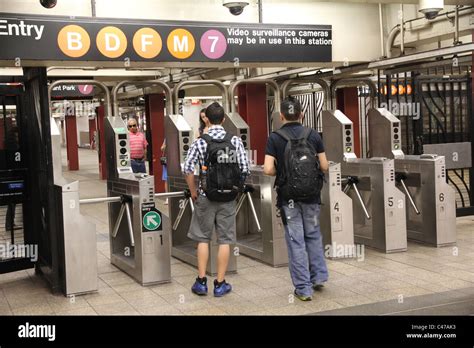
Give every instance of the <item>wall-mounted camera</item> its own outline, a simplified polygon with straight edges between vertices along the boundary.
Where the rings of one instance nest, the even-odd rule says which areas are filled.
[[[44,7],[48,9],[50,9],[56,6],[57,2],[57,0],[40,0],[40,4]]]
[[[249,5],[249,2],[243,1],[239,1],[223,0],[223,6],[227,7],[229,10],[231,14],[236,16],[241,14],[246,6]]]
[[[423,13],[426,19],[430,20],[436,18],[440,11],[444,10],[444,0],[420,0],[419,5],[419,12]]]

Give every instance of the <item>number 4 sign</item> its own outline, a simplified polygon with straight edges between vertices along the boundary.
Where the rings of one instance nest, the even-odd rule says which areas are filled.
[[[222,57],[225,53],[227,48],[227,44],[225,36],[221,32],[217,30],[207,30],[202,36],[200,42],[201,50],[205,56],[211,59],[217,59]]]

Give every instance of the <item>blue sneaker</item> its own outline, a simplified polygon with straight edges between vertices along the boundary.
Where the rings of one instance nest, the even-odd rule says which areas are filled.
[[[207,282],[207,278],[205,277],[203,278],[204,282],[203,283],[199,282],[199,280],[197,277],[196,280],[192,287],[192,292],[200,296],[202,296],[207,295],[208,291]]]
[[[221,297],[231,292],[232,290],[232,286],[224,280],[222,284],[219,287],[218,284],[217,280],[218,279],[214,280],[214,296],[217,297]]]

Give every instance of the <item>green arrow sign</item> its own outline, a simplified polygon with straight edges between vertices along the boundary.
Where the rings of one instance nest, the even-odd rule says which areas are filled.
[[[160,216],[157,212],[153,211],[148,211],[143,217],[143,226],[148,230],[152,231],[158,229],[160,226],[162,221]]]

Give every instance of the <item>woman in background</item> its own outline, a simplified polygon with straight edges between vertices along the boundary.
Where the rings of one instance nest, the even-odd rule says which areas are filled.
[[[209,124],[205,114],[206,110],[206,108],[202,108],[199,114],[199,123],[200,125],[198,131],[198,137],[199,137],[208,132]]]

